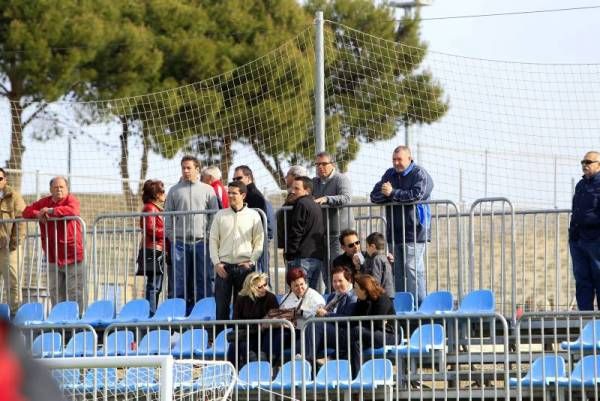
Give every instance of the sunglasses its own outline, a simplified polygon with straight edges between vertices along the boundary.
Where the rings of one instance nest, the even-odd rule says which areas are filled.
[[[243,180],[244,176],[236,176],[238,177],[233,177],[234,182],[235,181],[239,181]]]
[[[595,160],[591,160],[583,159],[585,160],[581,160],[581,162],[580,162],[582,166],[585,165],[589,165],[591,164],[600,162],[600,161]]]
[[[356,242],[345,244],[346,247],[355,247],[360,245],[360,241],[356,241]]]

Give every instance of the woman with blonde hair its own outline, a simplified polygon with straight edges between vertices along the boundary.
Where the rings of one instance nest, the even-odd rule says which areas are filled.
[[[253,272],[249,274],[244,281],[243,287],[235,301],[233,312],[233,320],[262,319],[270,309],[277,308],[278,304],[276,296],[269,291],[268,282],[268,277],[266,273]],[[235,330],[232,334],[236,339],[237,347],[232,343],[228,350],[228,360],[239,368],[245,363],[251,361],[256,360],[260,352],[259,347],[259,339],[260,337],[257,323],[250,325],[240,325],[236,336]],[[239,361],[239,365],[235,364]]]

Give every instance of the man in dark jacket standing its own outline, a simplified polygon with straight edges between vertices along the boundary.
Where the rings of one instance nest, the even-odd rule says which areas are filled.
[[[312,180],[307,177],[296,177],[292,185],[291,192],[296,199],[294,206],[291,212],[287,246],[285,257],[288,262],[288,269],[295,267],[302,267],[307,273],[308,283],[311,288],[317,289],[323,265],[322,260],[323,256],[324,234],[324,229],[321,210],[318,204],[314,200],[312,196]]]
[[[429,200],[433,187],[433,180],[425,169],[415,164],[412,158],[410,149],[406,146],[398,146],[393,153],[393,167],[387,170],[380,181],[375,185],[370,195],[371,201],[378,204],[395,203],[399,205],[386,207],[387,231],[387,241],[394,250],[394,267],[395,287],[396,291],[407,291],[412,293],[418,306],[426,295],[426,288],[425,271],[423,259],[425,248],[425,242],[430,240],[430,223],[431,215],[429,205],[425,204],[411,205],[416,202]]]
[[[586,154],[581,162],[583,176],[576,186],[572,202],[572,213],[569,231],[569,243],[573,266],[573,271],[576,284],[576,297],[579,310],[594,310],[594,295],[596,296],[597,304],[600,309],[600,152],[591,151]]]

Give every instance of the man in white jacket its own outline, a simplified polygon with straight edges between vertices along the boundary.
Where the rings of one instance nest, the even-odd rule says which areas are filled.
[[[209,244],[211,259],[216,270],[215,284],[216,320],[227,320],[230,314],[229,306],[233,295],[233,303],[242,287],[244,280],[249,273],[255,270],[255,266],[263,251],[264,237],[264,229],[259,213],[255,210],[249,209],[244,202],[247,192],[247,186],[242,181],[235,181],[228,184],[229,208],[221,210],[216,214],[210,231]]]

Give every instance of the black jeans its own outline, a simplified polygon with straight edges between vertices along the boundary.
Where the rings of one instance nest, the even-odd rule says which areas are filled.
[[[243,287],[243,284],[246,276],[254,270],[253,268],[248,269],[244,269],[234,264],[225,264],[225,270],[227,271],[228,275],[226,279],[221,278],[217,273],[215,280],[215,290],[216,316],[217,320],[228,320],[230,316],[230,303],[235,303],[238,294]]]

